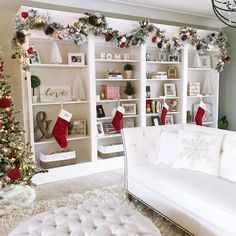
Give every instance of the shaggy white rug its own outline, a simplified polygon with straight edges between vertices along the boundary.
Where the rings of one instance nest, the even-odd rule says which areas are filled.
[[[82,203],[95,203],[121,201],[127,202],[130,206],[135,208],[143,215],[148,217],[159,229],[162,235],[163,236],[187,236],[187,234],[177,227],[159,215],[142,204],[136,201],[129,203],[125,198],[124,190],[123,190],[122,186],[113,185],[115,186],[110,186],[100,189],[96,189],[92,191],[87,191],[81,194],[72,194],[62,198],[54,200],[50,200],[35,202],[31,204],[28,208],[23,208],[16,210],[12,211],[11,214],[2,216],[0,218],[0,235],[5,236],[17,225],[21,222],[28,219],[34,215],[49,210],[68,205],[76,205]]]

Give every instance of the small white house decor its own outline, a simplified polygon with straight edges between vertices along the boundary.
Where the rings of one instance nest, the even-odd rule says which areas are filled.
[[[68,64],[71,65],[81,65],[81,66],[85,65],[85,60],[84,53],[69,53],[68,56]]]
[[[192,67],[195,68],[200,68],[201,67],[201,63],[200,58],[198,53],[196,52],[193,58]]]
[[[71,101],[71,87],[69,86],[40,86],[40,96],[41,102],[49,102],[66,101]]]

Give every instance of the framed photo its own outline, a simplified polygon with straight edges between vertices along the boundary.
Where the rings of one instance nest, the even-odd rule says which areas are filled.
[[[69,123],[68,130],[68,134],[70,135],[72,134],[85,135],[87,134],[86,129],[86,120],[73,120]]]
[[[41,63],[40,56],[37,50],[33,50],[32,55],[30,58],[30,64],[40,64]]]
[[[102,122],[97,122],[97,135],[100,136],[104,135],[104,131]]]
[[[173,62],[178,62],[179,60],[179,56],[177,55],[169,55],[168,57],[168,61]]]
[[[136,113],[136,104],[122,104],[122,106],[125,110],[125,113],[123,114],[128,115],[135,115]]]
[[[151,91],[150,86],[146,86],[146,98],[150,98],[151,96]]]
[[[168,79],[177,79],[178,75],[177,74],[177,67],[169,67],[167,71],[167,75]]]
[[[167,84],[168,83],[164,84],[164,95],[167,97],[176,97],[176,88],[174,83],[169,83]]]
[[[157,126],[161,125],[160,117],[158,116],[152,116],[151,119],[152,122],[152,126]]]
[[[64,85],[62,86],[40,86],[39,90],[40,92],[40,98],[41,102],[51,102],[66,101],[70,101],[72,100],[71,95],[71,86]]]
[[[98,118],[102,118],[105,117],[105,113],[103,109],[103,106],[102,105],[98,105],[96,106],[97,116]]]
[[[200,61],[200,67],[203,68],[211,68],[211,59],[210,55],[199,55]]]
[[[135,120],[132,116],[131,118],[127,118],[123,119],[122,125],[123,123],[123,128],[128,128],[135,127]]]
[[[68,56],[68,64],[73,65],[83,65],[85,64],[84,53],[69,53]]]
[[[166,125],[170,125],[174,124],[174,120],[173,115],[166,115]]]

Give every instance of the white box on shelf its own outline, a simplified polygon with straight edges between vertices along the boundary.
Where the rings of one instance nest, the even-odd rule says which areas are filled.
[[[49,162],[65,160],[71,159],[76,157],[76,152],[74,151],[65,151],[61,152],[54,152],[44,153],[40,152],[40,160],[44,162]]]
[[[45,168],[46,169],[54,168],[68,165],[72,165],[77,163],[76,152],[72,150],[73,151],[69,150],[70,151],[54,152],[48,152],[50,153],[43,152],[45,153],[40,152],[39,155],[40,163],[41,167]]]

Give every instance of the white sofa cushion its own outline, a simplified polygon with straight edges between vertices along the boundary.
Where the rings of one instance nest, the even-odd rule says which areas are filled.
[[[232,132],[225,135],[223,143],[223,151],[220,158],[220,177],[231,181],[236,182],[236,133]]]
[[[177,156],[178,148],[178,141],[177,143],[178,138],[178,134],[179,133],[175,132],[162,131],[160,137],[160,143],[158,159],[155,163],[158,164],[158,163],[173,164]]]
[[[175,169],[163,164],[154,165],[149,164],[141,166],[129,170],[129,181],[132,182],[134,181],[144,186],[143,189],[147,188],[157,194],[159,194],[165,198],[200,218],[207,219],[207,221],[216,226],[219,225],[219,227],[225,229],[233,235],[236,231],[236,206],[235,202],[236,190],[236,185],[228,181],[209,175],[199,172],[182,169]]]
[[[178,138],[178,154],[176,159],[173,165],[174,168],[182,168],[201,172],[217,176],[219,175],[219,160],[221,144],[223,136],[219,134],[218,135],[206,134],[195,132],[187,132],[179,129]]]

